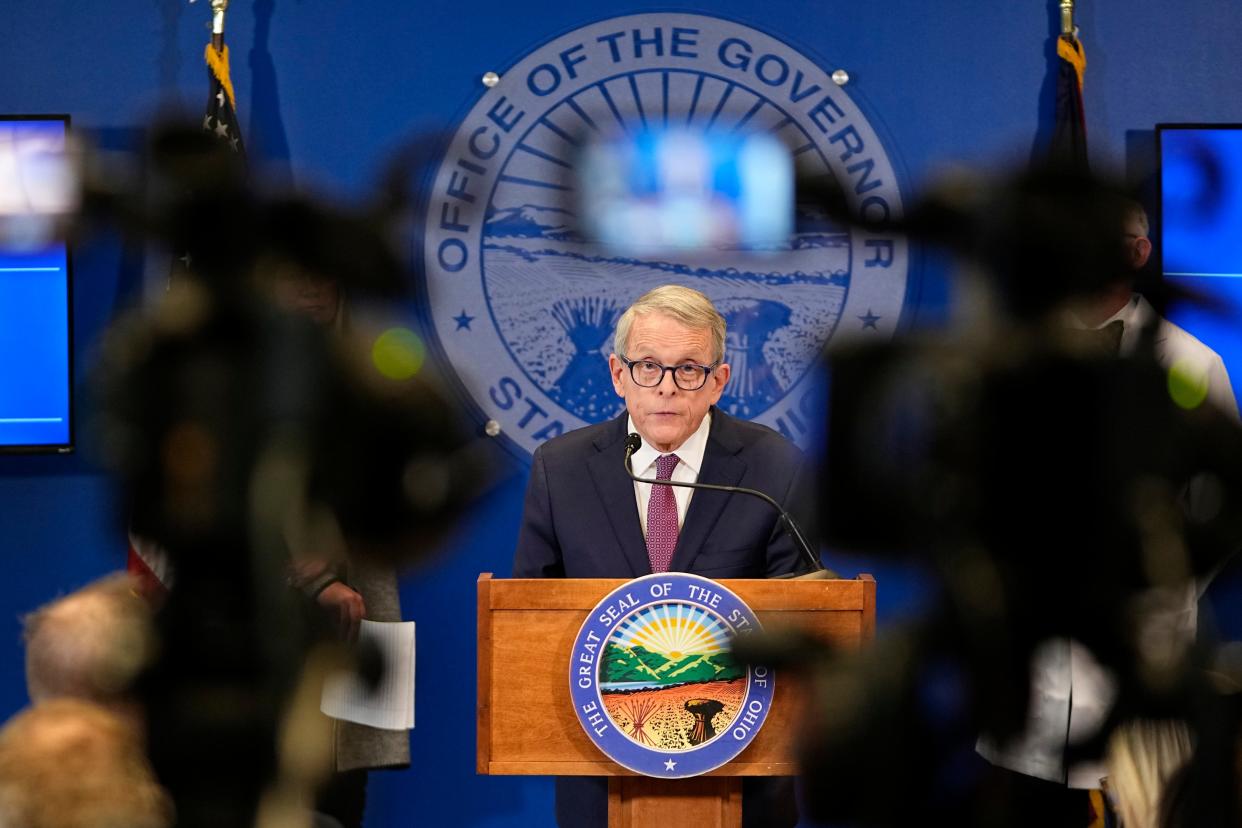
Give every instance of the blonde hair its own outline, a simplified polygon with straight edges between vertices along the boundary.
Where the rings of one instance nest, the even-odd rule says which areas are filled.
[[[666,315],[688,328],[708,330],[712,341],[713,361],[718,362],[724,359],[725,348],[726,322],[706,295],[699,291],[679,285],[670,284],[654,288],[641,296],[618,319],[614,341],[614,349],[617,353],[627,357],[628,341],[631,325],[637,316],[658,313]]]
[[[1108,771],[1108,784],[1115,797],[1117,809],[1126,828],[1158,828],[1164,808],[1164,793],[1169,779],[1189,761],[1192,753],[1192,743],[1188,728],[1180,721],[1134,720],[1119,726],[1110,736],[1106,760]]]
[[[24,710],[0,728],[0,824],[8,828],[169,828],[173,822],[173,806],[167,794],[157,783],[145,753],[142,737],[122,718],[97,705],[74,699],[55,699]]]

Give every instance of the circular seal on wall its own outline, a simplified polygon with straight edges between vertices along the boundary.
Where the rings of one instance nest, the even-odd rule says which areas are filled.
[[[571,696],[580,724],[599,749],[623,767],[641,774],[663,778],[682,778],[704,774],[730,761],[749,745],[767,717],[774,690],[774,673],[765,667],[739,665],[729,653],[732,639],[761,629],[756,616],[738,596],[711,579],[691,574],[668,572],[645,576],[626,583],[606,596],[590,613],[574,642],[569,673]]]
[[[578,148],[590,135],[636,134],[670,127],[772,135],[790,149],[799,180],[830,180],[843,189],[857,210],[877,219],[901,214],[900,186],[885,149],[861,112],[823,68],[779,39],[732,21],[698,14],[652,13],[613,18],[572,31],[535,50],[503,74],[461,121],[435,174],[423,236],[425,284],[432,331],[440,351],[472,401],[521,455],[565,431],[611,418],[624,408],[609,379],[606,361],[618,317],[639,295],[660,284],[678,283],[699,289],[712,299],[727,321],[726,358],[734,372],[719,405],[731,414],[769,425],[800,443],[818,413],[811,368],[824,347],[839,335],[892,336],[908,290],[909,252],[905,239],[839,225],[809,205],[797,204],[795,230],[788,243],[762,257],[722,256],[705,262],[674,256],[617,255],[578,236],[571,199]]]

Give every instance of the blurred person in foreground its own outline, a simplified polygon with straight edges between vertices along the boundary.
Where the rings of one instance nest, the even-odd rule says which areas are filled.
[[[978,751],[1002,772],[997,782],[1013,796],[1019,811],[1040,815],[1032,824],[1076,826],[1100,825],[1104,804],[1100,783],[1108,771],[1102,762],[1066,762],[1074,746],[1093,738],[1104,725],[1118,695],[1117,678],[1099,664],[1089,649],[1072,639],[1050,639],[1032,654],[1030,704],[1026,731],[1001,746],[987,736],[980,740]],[[1134,290],[1137,275],[1147,264],[1152,253],[1148,217],[1140,204],[1131,201],[1124,211],[1121,240],[1127,271],[1096,293],[1070,304],[1062,313],[1062,325],[1087,353],[1126,358],[1133,355],[1150,328],[1155,359],[1165,371],[1176,372],[1193,386],[1202,390],[1210,403],[1237,420],[1238,407],[1222,357],[1191,334],[1158,315],[1149,301]],[[1142,620],[1143,625],[1189,644],[1195,636],[1199,584],[1187,583],[1183,594],[1165,597],[1161,611]],[[1191,484],[1184,493],[1193,511],[1196,488]]]
[[[733,418],[716,407],[731,373],[725,360],[725,321],[705,295],[689,288],[668,284],[645,293],[618,320],[614,346],[607,363],[615,393],[624,399],[626,411],[611,421],[588,426],[550,440],[535,450],[515,557],[514,578],[633,578],[664,571],[690,572],[718,579],[772,577],[796,572],[807,567],[770,506],[754,497],[633,482],[623,467],[627,435],[637,433],[643,440],[632,456],[634,474],[643,478],[744,486],[766,492],[804,519],[811,502],[806,460],[794,445],[768,427]],[[602,777],[556,779],[556,818],[560,828],[596,828],[607,824],[607,781]],[[798,820],[791,779],[745,779],[742,820],[745,826],[793,826]]]
[[[7,828],[171,828],[173,822],[172,803],[156,782],[144,751],[142,738],[130,721],[94,703],[62,698],[45,701],[17,714],[0,729],[0,826]]]
[[[32,702],[39,703],[58,698],[77,698],[101,705],[140,724],[142,717],[132,693],[133,683],[154,655],[154,634],[152,614],[148,604],[139,594],[139,580],[127,573],[115,573],[97,580],[74,592],[50,602],[24,617],[25,663],[28,692]]]

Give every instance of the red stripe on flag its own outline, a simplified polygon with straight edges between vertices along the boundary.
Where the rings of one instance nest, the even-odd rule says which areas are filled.
[[[162,549],[152,544],[137,540],[131,534],[125,569],[139,580],[139,590],[145,599],[153,603],[159,603],[166,597],[171,581],[171,571],[166,555]]]

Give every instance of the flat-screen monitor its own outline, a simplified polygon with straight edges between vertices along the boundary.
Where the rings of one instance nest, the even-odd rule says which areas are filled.
[[[1170,317],[1220,354],[1225,361],[1236,395],[1242,385],[1242,124],[1160,124],[1156,129],[1159,164],[1159,231],[1153,239],[1166,280],[1214,300],[1220,307],[1214,311],[1183,304],[1171,309]]]
[[[73,448],[71,276],[69,251],[65,242],[46,230],[65,210],[66,149],[70,119],[63,115],[18,116],[0,115],[0,453],[25,452],[68,452]]]

